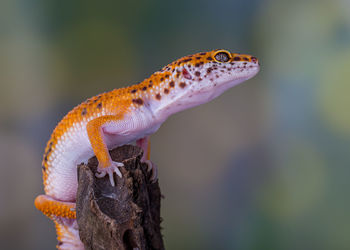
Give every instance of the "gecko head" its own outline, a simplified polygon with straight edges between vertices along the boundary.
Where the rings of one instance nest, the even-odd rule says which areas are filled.
[[[155,91],[155,101],[153,102],[159,112],[163,114],[162,117],[166,117],[177,112],[208,102],[221,94],[230,88],[251,78],[257,74],[259,70],[259,63],[257,58],[250,55],[233,53],[226,50],[221,49],[212,51],[199,53],[181,58],[166,66],[159,72],[157,72],[146,81],[150,81],[159,79],[160,83]]]
[[[259,70],[259,63],[257,58],[250,55],[233,53],[226,50],[221,49],[208,52],[199,53],[182,58],[169,65],[176,68],[174,78],[181,93],[178,102],[188,107],[198,105],[210,101],[221,94],[228,89],[251,78],[257,74]]]

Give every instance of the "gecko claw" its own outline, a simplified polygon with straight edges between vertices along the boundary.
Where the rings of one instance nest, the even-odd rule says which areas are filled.
[[[115,162],[113,161],[111,166],[107,167],[104,168],[100,167],[97,168],[97,172],[95,175],[96,177],[101,178],[105,176],[108,174],[110,182],[112,186],[115,186],[114,177],[114,173],[116,173],[121,179],[122,175],[119,169],[117,168],[125,166],[124,165],[124,164],[119,162]]]
[[[150,172],[151,170],[151,175],[150,179],[151,183],[155,183],[157,181],[158,177],[158,169],[156,164],[155,164],[150,160],[146,160],[141,163],[146,163],[148,167],[147,166],[147,171]]]

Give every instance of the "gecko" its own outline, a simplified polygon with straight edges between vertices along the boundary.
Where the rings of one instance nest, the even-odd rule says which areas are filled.
[[[155,173],[155,166],[150,160],[150,135],[156,132],[164,121],[173,114],[210,101],[232,87],[254,77],[259,71],[260,65],[256,57],[247,54],[231,53],[223,48],[211,51],[198,53],[183,57],[167,65],[138,84],[131,86],[117,89],[94,96],[72,109],[56,126],[46,146],[42,163],[42,170],[45,195],[37,196],[34,203],[37,209],[54,221],[56,228],[59,249],[85,249],[79,238],[78,227],[76,220],[75,203],[77,188],[77,165],[95,155],[98,161],[98,166],[96,176],[99,178],[108,177],[112,186],[122,176],[119,168],[123,167],[123,162],[113,162],[109,154],[109,149],[136,141],[136,145],[140,146],[144,152],[141,161],[147,163],[152,174],[151,178],[156,179]]]

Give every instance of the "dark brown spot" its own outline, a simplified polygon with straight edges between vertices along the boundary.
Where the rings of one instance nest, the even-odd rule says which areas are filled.
[[[204,64],[204,63],[203,61],[198,64],[202,65]]]
[[[201,74],[199,71],[196,71],[195,74],[198,78]]]
[[[195,66],[195,67],[199,67],[200,65],[200,63],[196,63]]]
[[[137,89],[133,89],[129,92],[134,93],[138,92],[137,91]]]
[[[202,78],[198,78],[198,81],[202,81]]]
[[[147,90],[147,86],[144,86],[142,89],[142,91],[146,91]]]
[[[226,71],[222,69],[220,71],[223,73]]]
[[[46,168],[43,164],[42,169],[44,171],[46,171]],[[45,159],[45,161],[46,161],[46,160]]]
[[[162,76],[160,79],[161,82],[165,80],[164,79]]]
[[[151,80],[148,82],[153,83],[153,81]]]
[[[212,61],[214,59],[211,57],[207,57],[207,60]]]
[[[208,68],[207,71],[208,74],[212,72],[210,71],[214,70],[212,68]]]
[[[171,81],[169,84],[170,87],[174,87],[175,85],[174,81]]]
[[[143,100],[140,98],[136,98],[138,99],[132,99],[132,102],[136,104],[141,105],[143,104]]]
[[[205,52],[201,52],[200,55],[205,55],[207,53]]]
[[[168,79],[169,77],[168,73],[166,76],[165,74],[165,78]]]
[[[96,103],[101,97],[101,95],[97,96],[93,101],[93,103]]]
[[[98,109],[101,109],[102,107],[102,103],[98,103],[97,106]]]
[[[182,71],[184,78],[185,78],[189,80],[192,79],[192,78],[189,72],[188,72],[184,67]]]
[[[165,88],[164,91],[165,94],[168,94],[169,93],[169,89]]]
[[[192,60],[192,58],[186,58],[188,59],[183,59],[182,62],[184,63],[188,62]]]
[[[202,58],[198,56],[198,57],[195,58],[198,59],[198,60]]]
[[[182,88],[185,88],[186,87],[186,83],[184,82],[180,82],[179,86]]]
[[[45,163],[46,162],[47,162],[48,159],[46,155],[44,158]]]
[[[233,60],[236,61],[240,61],[242,59],[239,57],[234,57]]]
[[[158,93],[159,94],[155,94],[157,95],[155,96],[157,100],[160,100],[161,99],[161,95]]]
[[[85,108],[84,107],[81,113],[83,116],[87,114],[87,109]]]
[[[250,60],[246,57],[244,57],[243,59],[244,61],[248,61]]]

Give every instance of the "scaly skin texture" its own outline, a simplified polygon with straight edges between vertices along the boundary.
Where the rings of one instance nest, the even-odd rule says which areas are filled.
[[[231,53],[225,50],[216,50],[208,52],[203,52],[181,58],[166,66],[160,71],[156,72],[139,84],[128,87],[110,91],[91,98],[76,107],[61,120],[54,130],[47,144],[43,158],[42,169],[45,194],[37,197],[35,201],[35,206],[55,222],[57,231],[60,249],[84,249],[79,239],[75,211],[75,200],[77,188],[77,180],[76,165],[85,162],[95,154],[99,162],[97,177],[109,176],[111,185],[115,183],[114,173],[121,176],[119,169],[123,164],[111,160],[108,149],[134,141],[143,148],[145,153],[142,161],[147,162],[151,169],[152,165],[149,159],[149,136],[156,131],[169,116],[180,111],[205,103],[213,99],[228,89],[256,75],[259,70],[258,60],[250,55]]]

